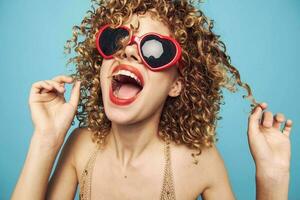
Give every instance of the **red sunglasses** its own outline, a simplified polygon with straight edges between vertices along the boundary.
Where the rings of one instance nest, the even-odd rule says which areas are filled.
[[[150,70],[155,71],[160,71],[167,68],[171,67],[181,60],[181,54],[182,50],[178,42],[173,38],[166,36],[161,35],[157,33],[152,32],[143,35],[139,37],[134,35],[129,39],[128,45],[135,43],[137,44],[139,56],[140,56],[143,62]],[[116,52],[120,49],[120,40],[125,38],[130,35],[130,29],[125,26],[121,26],[117,28],[111,28],[108,23],[100,28],[96,35],[96,45],[97,49],[103,58],[107,59],[111,59]]]

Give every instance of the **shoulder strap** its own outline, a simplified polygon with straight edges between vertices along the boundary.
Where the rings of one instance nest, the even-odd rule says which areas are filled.
[[[86,200],[90,199],[91,187],[91,182],[93,169],[97,154],[100,149],[98,145],[96,147],[91,154],[80,177],[79,181],[80,189],[80,197],[79,195],[80,200]]]
[[[169,141],[166,141],[165,150],[165,167],[164,174],[163,185],[160,200],[175,200],[176,198],[174,186],[173,181],[172,171],[171,166],[171,155],[170,150]]]

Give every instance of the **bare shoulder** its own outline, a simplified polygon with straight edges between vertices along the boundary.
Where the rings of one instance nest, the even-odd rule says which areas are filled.
[[[201,154],[195,157],[199,163],[195,164],[195,159],[190,155],[198,152],[183,145],[175,145],[172,151],[174,162],[178,164],[174,165],[177,174],[181,174],[178,179],[178,181],[185,185],[188,185],[190,190],[193,187],[192,189],[197,196],[201,194],[204,199],[234,199],[226,168],[223,160],[216,146],[209,147],[203,148]]]
[[[57,165],[53,174],[48,184],[46,196],[47,196],[47,199],[74,199],[79,176],[78,171],[78,156],[83,155],[85,151],[89,151],[92,147],[91,143],[92,143],[88,132],[81,128],[75,128],[72,132],[67,139],[62,148]],[[86,158],[82,157],[83,162],[86,162]]]
[[[76,128],[71,134],[69,137],[73,140],[72,145],[73,156],[74,166],[76,170],[77,176],[78,177],[80,177],[81,173],[83,170],[89,158],[89,155],[95,150],[96,146],[96,145],[92,140],[92,132],[90,131],[86,128]]]
[[[215,145],[214,145],[210,148],[208,148],[204,150],[204,158],[205,158],[207,162],[206,163],[207,173],[210,179],[207,183],[207,185],[202,194],[203,199],[226,199],[230,200],[235,199],[234,192],[233,194],[232,188],[226,167],[223,159],[220,154]]]

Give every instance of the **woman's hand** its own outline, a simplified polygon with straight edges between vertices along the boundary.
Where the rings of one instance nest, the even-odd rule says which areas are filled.
[[[32,85],[29,98],[29,105],[31,112],[32,119],[35,129],[35,134],[36,134],[50,145],[60,147],[64,140],[66,134],[71,125],[73,118],[76,113],[80,95],[80,82],[76,81],[73,86],[69,102],[66,102],[64,95],[65,90],[64,85],[66,83],[73,83],[73,78],[69,76],[61,75],[55,77],[51,80],[38,81],[33,84]]]
[[[266,170],[272,173],[283,172],[289,172],[290,164],[291,147],[290,140],[290,135],[292,127],[292,121],[288,119],[285,123],[282,132],[280,126],[285,120],[284,114],[278,113],[273,116],[271,112],[267,111],[263,112],[267,107],[267,103],[261,103],[254,109],[252,113],[249,117],[248,130],[248,139],[251,153],[255,162],[257,170]]]

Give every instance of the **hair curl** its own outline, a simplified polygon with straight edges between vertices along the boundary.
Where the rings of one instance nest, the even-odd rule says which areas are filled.
[[[185,144],[187,147],[199,150],[198,156],[203,147],[210,147],[213,143],[217,141],[216,134],[216,130],[217,121],[222,118],[218,116],[223,97],[222,92],[222,87],[226,88],[232,92],[237,92],[237,85],[244,88],[248,92],[248,96],[244,96],[252,101],[251,107],[258,105],[252,95],[249,85],[241,81],[239,72],[230,62],[230,58],[226,53],[226,46],[213,31],[213,21],[208,19],[201,10],[196,9],[192,1],[182,0],[134,0],[130,1],[124,0],[92,0],[91,10],[89,10],[79,26],[73,26],[73,37],[66,42],[65,49],[69,54],[73,47],[77,55],[68,60],[68,64],[75,63],[76,67],[76,73],[72,74],[73,77],[81,81],[81,96],[76,117],[79,121],[79,127],[86,127],[93,132],[93,141],[100,143],[104,143],[106,137],[111,127],[111,123],[104,113],[101,90],[100,89],[100,70],[103,59],[98,52],[95,45],[95,36],[100,26],[108,23],[119,26],[131,17],[133,13],[143,14],[150,10],[155,10],[156,18],[163,22],[168,26],[173,37],[178,41],[182,48],[182,63],[184,66],[181,77],[184,86],[179,97],[168,97],[166,101],[163,109],[159,126],[160,133],[159,137],[165,139],[167,138],[179,144]],[[83,40],[79,42],[79,36],[83,36]]]

